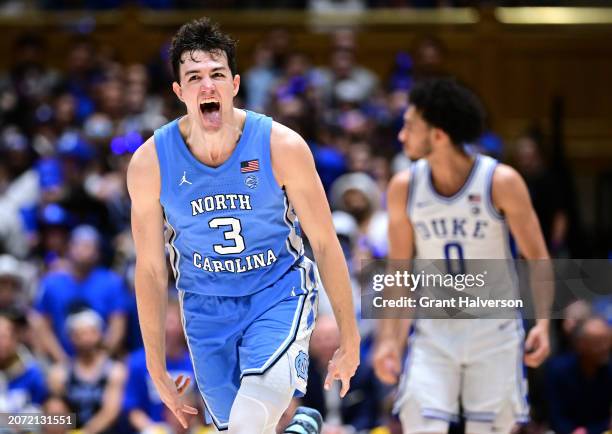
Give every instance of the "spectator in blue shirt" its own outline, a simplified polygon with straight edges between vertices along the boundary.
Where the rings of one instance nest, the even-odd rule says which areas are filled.
[[[599,434],[610,428],[612,395],[612,360],[609,355],[612,348],[612,332],[606,321],[598,317],[592,317],[575,326],[573,343],[574,351],[551,359],[548,365],[547,376],[547,387],[551,427],[556,434]]]
[[[98,264],[99,254],[99,234],[95,228],[83,225],[73,229],[70,242],[68,266],[66,270],[48,273],[42,280],[36,308],[46,319],[66,352],[71,355],[75,353],[65,326],[65,319],[72,313],[90,307],[101,316],[106,325],[103,343],[112,355],[119,349],[125,336],[126,320],[125,306],[127,293],[123,280],[118,274]]]
[[[131,354],[128,360],[128,376],[123,407],[124,412],[132,427],[139,432],[153,428],[157,425],[162,425],[165,418],[164,411],[164,405],[159,396],[147,370],[144,349],[140,349]],[[166,364],[168,373],[175,379],[180,375],[194,379],[194,375],[190,358],[185,342],[181,320],[181,316],[178,301],[171,298],[167,307],[166,328]],[[186,390],[186,394],[193,394],[193,386],[191,383]]]
[[[48,393],[44,375],[41,368],[19,341],[19,326],[14,319],[4,314],[0,314],[0,375],[5,381],[0,382],[0,412],[12,413],[27,412],[38,412]]]

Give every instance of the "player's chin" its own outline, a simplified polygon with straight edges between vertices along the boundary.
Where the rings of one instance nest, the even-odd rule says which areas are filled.
[[[411,161],[412,160],[417,160],[422,158],[425,156],[424,153],[420,152],[417,150],[410,148],[405,148],[405,153]]]

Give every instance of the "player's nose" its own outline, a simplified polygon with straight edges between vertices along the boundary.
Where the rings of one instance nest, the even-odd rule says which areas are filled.
[[[405,143],[406,134],[404,128],[402,128],[399,132],[397,137],[398,139],[401,143]]]
[[[212,91],[210,90],[214,90],[214,84],[213,80],[209,77],[204,77],[200,82],[200,89],[202,93],[206,93]]]

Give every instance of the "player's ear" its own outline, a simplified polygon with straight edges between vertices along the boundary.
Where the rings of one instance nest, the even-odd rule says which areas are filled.
[[[430,140],[435,143],[439,143],[444,141],[451,140],[448,136],[443,130],[439,128],[434,127],[430,129]]]
[[[173,81],[172,87],[173,91],[178,98],[183,102],[184,102],[182,95],[182,89],[180,85],[175,81],[174,83]]]
[[[240,75],[236,74],[233,78],[233,96],[235,97],[238,93],[240,86]]]

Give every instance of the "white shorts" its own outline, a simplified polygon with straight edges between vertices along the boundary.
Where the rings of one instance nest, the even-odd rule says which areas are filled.
[[[517,422],[526,422],[528,415],[527,392],[526,381],[523,374],[523,355],[524,333],[519,320],[475,319],[462,320],[426,319],[415,323],[415,331],[410,340],[395,409],[399,414],[404,433],[446,433],[450,422],[459,421],[459,403],[461,402],[466,423],[466,433],[508,433]]]

